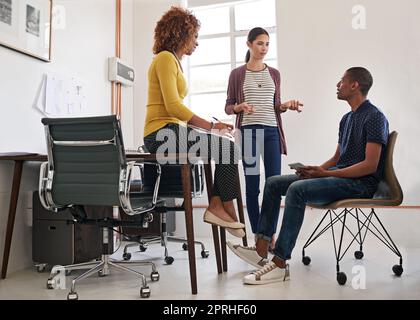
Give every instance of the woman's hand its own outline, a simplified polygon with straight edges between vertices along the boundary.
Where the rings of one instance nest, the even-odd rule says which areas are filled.
[[[296,111],[300,113],[301,111],[302,113],[302,108],[300,108],[304,106],[303,102],[302,104],[299,100],[290,100],[280,105],[280,110],[284,112],[285,111],[289,109],[290,110]]]
[[[244,114],[250,114],[254,113],[254,106],[250,104],[246,103],[248,102],[244,102],[242,103],[234,106],[234,111],[235,113],[239,113],[244,112]]]
[[[221,130],[225,130],[229,132],[233,130],[233,125],[221,122],[216,122],[214,125],[213,129],[223,131]]]
[[[232,133],[234,128],[233,125],[221,122],[217,122],[215,123],[214,123],[212,131],[216,131],[217,132],[212,132],[219,135],[224,136],[230,139],[233,139],[233,137]]]

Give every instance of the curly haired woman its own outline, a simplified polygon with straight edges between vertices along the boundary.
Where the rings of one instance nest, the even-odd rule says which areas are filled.
[[[245,237],[244,224],[238,222],[233,202],[238,195],[238,172],[237,165],[239,153],[233,142],[226,138],[219,135],[215,135],[192,129],[189,125],[209,131],[214,130],[230,131],[234,128],[230,124],[210,122],[196,115],[182,102],[187,93],[187,86],[180,61],[185,55],[190,56],[198,45],[197,39],[200,23],[191,12],[181,7],[173,6],[157,23],[155,30],[153,51],[155,55],[148,72],[148,94],[147,111],[144,132],[144,142],[147,149],[151,152],[156,154],[167,152],[166,146],[176,146],[175,152],[189,152],[207,159],[213,158],[216,162],[213,194],[203,218],[205,222],[224,227],[232,234],[238,237]]]

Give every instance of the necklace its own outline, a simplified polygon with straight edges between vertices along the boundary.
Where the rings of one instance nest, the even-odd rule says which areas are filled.
[[[268,66],[264,64],[264,68],[261,70],[256,70],[248,69],[249,72],[251,72],[253,80],[257,84],[258,88],[262,88],[264,80],[263,79],[264,75],[264,71],[267,67]],[[258,74],[259,74],[259,77],[255,75]]]
[[[252,77],[255,83],[257,84],[258,88],[262,88],[263,86],[263,70],[261,71],[254,72],[250,71],[252,75]]]

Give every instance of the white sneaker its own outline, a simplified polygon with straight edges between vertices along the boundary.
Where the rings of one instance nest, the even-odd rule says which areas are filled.
[[[260,268],[264,266],[268,261],[267,259],[260,256],[258,254],[255,247],[247,247],[239,245],[235,245],[229,241],[228,240],[227,245],[232,252],[235,253],[238,257],[255,267]]]
[[[256,285],[261,284],[265,284],[290,280],[289,266],[287,263],[285,268],[279,268],[274,262],[270,261],[263,267],[258,270],[247,275],[243,279],[243,283],[246,284]]]

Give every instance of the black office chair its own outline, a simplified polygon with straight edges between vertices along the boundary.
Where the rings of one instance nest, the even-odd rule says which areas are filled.
[[[314,208],[323,209],[327,210],[325,214],[305,244],[302,250],[302,263],[308,266],[311,262],[311,258],[305,254],[305,249],[325,232],[331,228],[336,259],[337,282],[341,285],[345,284],[347,280],[346,274],[340,271],[339,263],[355,240],[359,245],[359,250],[354,252],[355,259],[362,259],[364,255],[363,250],[363,245],[367,235],[368,231],[381,241],[394,253],[399,257],[399,264],[393,265],[392,270],[396,276],[401,276],[403,272],[402,261],[402,256],[400,252],[376,213],[374,206],[399,206],[403,200],[403,193],[395,173],[393,166],[393,156],[395,144],[397,136],[397,132],[393,131],[389,136],[386,154],[383,180],[379,184],[377,191],[372,199],[343,199],[323,206],[308,204]],[[338,251],[335,237],[334,226],[337,222],[341,222],[341,233],[339,237]],[[343,250],[343,237],[346,229],[350,233],[352,239],[349,245]],[[353,217],[357,225],[357,231],[353,232],[350,228],[346,217]],[[321,226],[328,215],[329,221],[322,229]],[[368,214],[363,211],[362,208],[370,208],[370,213]],[[341,208],[344,209],[337,214],[336,210]],[[375,219],[378,224],[380,225],[375,225]]]
[[[150,244],[160,244],[164,249],[164,259],[165,263],[170,265],[174,262],[174,258],[169,255],[167,246],[168,242],[173,242],[182,243],[183,250],[188,250],[187,241],[185,238],[170,236],[167,231],[167,212],[174,214],[175,211],[184,211],[183,205],[175,207],[161,206],[156,210],[162,215],[160,219],[161,223],[159,236],[143,237],[142,236],[133,238],[135,242],[127,244],[124,248],[123,257],[124,260],[131,260],[131,254],[127,249],[138,246],[141,252],[145,252]],[[181,165],[166,164],[161,166],[160,185],[158,195],[160,199],[164,199],[168,201],[178,198],[183,198],[182,180],[181,173]],[[203,164],[199,162],[191,164],[191,180],[192,198],[197,198],[202,196],[204,187],[203,174]],[[146,164],[144,167],[144,176],[142,194],[149,196],[153,193],[155,182],[159,178],[156,171],[153,166]],[[206,259],[209,255],[209,251],[205,247],[203,243],[199,241],[194,241],[195,244],[201,246],[201,257]],[[142,146],[143,152],[148,151]]]
[[[57,285],[58,273],[84,269],[90,269],[72,280],[72,284],[68,299],[73,300],[79,299],[74,286],[77,282],[95,273],[101,276],[109,275],[111,268],[133,273],[141,278],[142,284],[140,291],[140,297],[150,297],[150,291],[144,274],[127,267],[128,266],[152,266],[151,280],[156,281],[160,279],[154,263],[145,261],[118,261],[112,260],[109,255],[113,253],[110,243],[113,228],[124,226],[146,227],[152,218],[152,212],[163,203],[157,197],[160,178],[160,165],[155,163],[147,164],[155,169],[157,177],[150,197],[134,196],[130,193],[131,181],[136,167],[142,169],[145,163],[127,162],[119,120],[114,116],[99,117],[79,118],[41,119],[45,127],[48,155],[48,162],[41,164],[39,191],[41,203],[47,209],[59,214],[62,209],[69,208],[76,223],[90,224],[95,225],[102,229],[102,257],[97,261],[77,264],[63,267],[57,266],[52,269],[51,276],[47,282],[47,288],[52,289]],[[121,207],[124,212],[133,218],[129,221],[124,221],[118,218],[88,219],[84,210],[83,205],[112,206]]]

